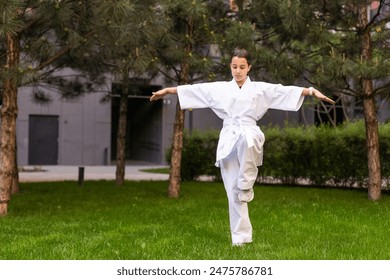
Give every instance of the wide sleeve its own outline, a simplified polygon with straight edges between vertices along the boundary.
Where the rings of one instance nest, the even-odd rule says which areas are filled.
[[[202,83],[190,85],[182,85],[177,87],[177,92],[181,109],[189,109],[206,108],[211,107],[211,104],[215,98],[216,94],[221,91],[220,82],[213,82],[211,83]]]
[[[266,100],[268,104],[268,108],[289,111],[298,111],[302,105],[304,100],[304,96],[302,95],[303,87],[293,86],[284,86],[280,84],[276,84],[266,83],[260,82],[259,84]]]

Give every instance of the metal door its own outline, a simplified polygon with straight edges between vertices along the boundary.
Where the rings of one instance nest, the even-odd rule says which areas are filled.
[[[29,165],[58,165],[58,141],[59,129],[58,116],[38,115],[29,115],[29,136],[28,159]]]

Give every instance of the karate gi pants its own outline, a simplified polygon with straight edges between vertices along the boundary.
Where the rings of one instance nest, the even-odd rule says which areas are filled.
[[[262,156],[263,143],[258,139],[254,139],[254,146],[249,148],[244,134],[242,134],[229,155],[220,161],[220,165],[221,173],[228,199],[229,211],[229,216],[231,235],[233,244],[248,243],[252,242],[252,227],[249,216],[248,207],[248,203],[243,203],[238,200],[238,195],[241,190],[247,190],[252,188],[256,180],[258,172],[257,164]]]

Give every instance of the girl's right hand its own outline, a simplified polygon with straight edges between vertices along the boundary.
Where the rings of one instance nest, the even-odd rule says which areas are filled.
[[[164,89],[162,89],[156,92],[152,92],[152,96],[150,97],[150,101],[154,101],[159,99],[166,95],[166,90]]]

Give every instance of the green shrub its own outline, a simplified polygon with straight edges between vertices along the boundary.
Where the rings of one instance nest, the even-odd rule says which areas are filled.
[[[216,180],[220,180],[220,173],[219,168],[215,167],[216,151],[218,142],[219,132],[214,130],[212,130],[203,132],[193,131],[190,136],[187,130],[183,135],[183,148],[182,153],[181,174],[181,178],[183,181],[196,180],[199,176],[204,175],[212,176]],[[170,162],[171,152],[171,148],[166,154],[168,162]]]
[[[305,135],[303,127],[287,127],[282,130],[278,128],[268,128],[265,133],[266,137],[264,148],[264,156],[263,165],[260,169],[262,174],[280,179],[284,184],[297,184],[300,179],[305,178],[309,176],[311,146],[310,145],[312,141]]]
[[[284,183],[295,184],[301,179],[308,179],[308,184],[322,185],[329,184],[333,186],[350,187],[366,187],[368,173],[364,123],[359,121],[336,127],[323,126],[317,127],[313,126],[305,127],[265,128],[264,131],[267,139],[264,147],[265,155],[264,166],[260,168],[262,176],[271,176],[280,180]],[[388,145],[390,138],[390,130],[388,129],[388,136],[383,135],[385,130],[383,128],[380,139],[383,143],[381,153],[383,162],[383,155],[389,152]],[[382,167],[384,177],[388,176],[388,163],[386,162]]]
[[[390,122],[389,122],[384,125],[380,125],[379,127],[380,139],[380,150],[381,162],[382,176],[385,178],[390,178]]]
[[[272,127],[263,127],[266,139],[264,146],[264,160],[259,173],[260,179],[269,178],[277,179],[286,184],[298,184],[305,183],[317,185],[328,185],[344,187],[366,187],[367,183],[368,172],[364,121],[359,121],[335,127],[321,126],[291,126],[286,124],[284,128]],[[218,131],[211,131],[203,132],[195,131],[190,135],[185,132],[183,142],[182,167],[181,172],[182,180],[195,180],[201,175],[208,175],[220,181],[220,170],[214,166],[219,133]],[[383,178],[390,178],[390,124],[379,124],[380,140],[381,169]],[[170,159],[170,152],[167,152],[167,159]]]
[[[331,185],[347,187],[356,185],[362,186],[367,175],[367,166],[365,142],[365,130],[363,122],[359,122],[341,126],[336,128],[330,127],[323,127],[312,129],[315,135],[313,145],[316,151],[314,169],[312,168],[312,172],[311,181],[316,184],[321,185],[328,181]]]

